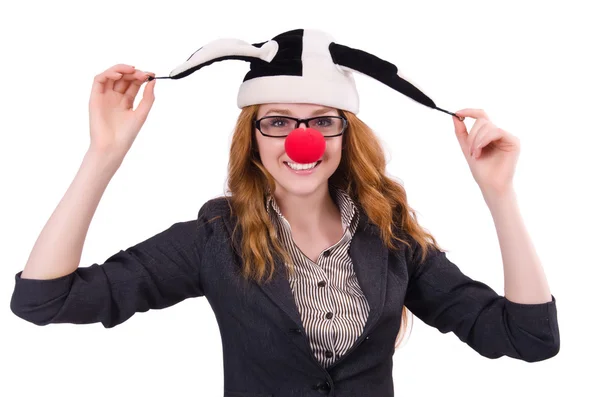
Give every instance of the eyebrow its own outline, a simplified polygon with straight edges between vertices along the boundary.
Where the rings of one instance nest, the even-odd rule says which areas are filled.
[[[288,109],[278,109],[274,108],[269,110],[265,113],[263,117],[269,114],[270,113],[277,113],[291,116],[292,112]],[[336,110],[333,108],[322,108],[316,110],[311,114],[312,116],[322,114],[331,111]]]

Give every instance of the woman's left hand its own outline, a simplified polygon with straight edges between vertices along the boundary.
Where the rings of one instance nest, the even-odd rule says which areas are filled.
[[[499,128],[490,121],[486,113],[481,109],[464,109],[454,113],[459,116],[475,118],[476,120],[469,133],[464,123],[453,115],[456,136],[475,180],[486,197],[502,195],[511,192],[513,188],[513,178],[520,149],[520,142],[518,138]]]

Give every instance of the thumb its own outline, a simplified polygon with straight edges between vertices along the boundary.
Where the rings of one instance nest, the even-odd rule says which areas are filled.
[[[144,123],[153,104],[155,99],[154,91],[154,87],[156,83],[156,78],[153,81],[147,82],[143,92],[143,96],[135,111],[135,112],[140,123]]]
[[[456,117],[452,116],[453,124],[454,122],[455,134],[460,146],[463,152],[463,154],[467,155],[468,148],[467,145],[468,134],[466,125]],[[456,111],[455,114],[460,116]]]

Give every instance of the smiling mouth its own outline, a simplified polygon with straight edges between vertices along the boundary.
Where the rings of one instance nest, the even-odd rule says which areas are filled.
[[[303,168],[298,169],[292,168],[289,163],[290,162],[284,161],[284,163],[289,169],[296,171],[308,171],[316,169],[320,164],[321,164],[322,160],[318,160],[314,166],[310,168],[301,169]]]

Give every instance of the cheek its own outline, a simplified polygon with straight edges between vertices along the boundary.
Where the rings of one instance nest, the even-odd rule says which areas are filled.
[[[276,164],[279,160],[285,153],[285,148],[283,140],[270,140],[266,137],[261,136],[256,138],[257,140],[257,146],[258,154],[263,164]]]
[[[337,159],[341,158],[342,150],[342,141],[340,140],[337,140],[333,141],[328,141],[326,145],[326,155],[331,159]]]

